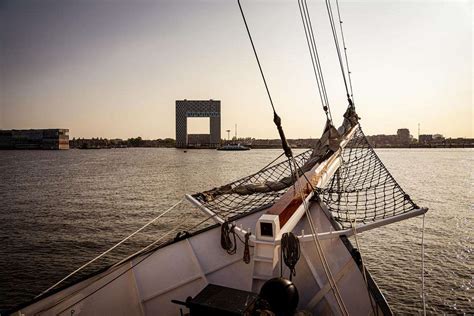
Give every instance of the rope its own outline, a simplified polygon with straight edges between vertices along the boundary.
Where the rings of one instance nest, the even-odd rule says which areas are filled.
[[[188,214],[184,219],[180,220],[178,225],[177,225],[167,232],[159,237],[159,238],[144,248],[113,265],[109,267],[107,275],[102,276],[99,280],[104,278],[113,272],[112,269],[131,258],[134,257],[148,249],[157,244],[166,237],[173,233],[181,227],[185,225],[188,221],[192,214]],[[128,268],[117,276],[85,297],[82,298],[78,301],[70,305],[62,311],[59,314],[70,307],[80,302],[95,293],[109,284],[136,266],[137,266],[152,254],[154,252],[148,252],[150,253],[145,253],[145,257],[134,265],[132,261],[132,263],[129,268]],[[85,286],[74,291],[70,293],[61,299],[56,302],[55,304],[44,309],[34,315],[40,314],[45,311],[55,307],[65,301],[70,297],[74,296],[89,285],[85,285]],[[213,215],[206,218],[189,229],[193,229],[215,216]]]
[[[291,232],[287,233],[284,233],[281,240],[281,251],[285,265],[289,268],[290,272],[289,278],[291,282],[293,276],[296,276],[296,272],[295,267],[300,257],[300,246],[299,239]]]
[[[341,35],[344,51],[345,58],[347,71],[351,98],[353,103],[354,101],[355,103],[354,99],[352,82],[351,77],[351,72],[349,66],[347,50],[342,24],[343,24],[341,17],[340,11],[339,4],[338,0],[336,0],[336,4],[338,15],[340,26]]]
[[[320,259],[324,269],[327,278],[335,297],[337,303],[340,310],[343,315],[349,315],[347,308],[344,303],[336,282],[328,264],[327,259],[322,248],[320,240],[313,221],[307,202],[303,193],[303,188],[298,180],[298,187],[299,192],[305,211],[306,217],[307,217],[314,243],[316,247],[318,255]],[[295,160],[293,158],[293,162],[296,170],[298,167]]]
[[[250,252],[249,239],[251,235],[250,231],[249,233],[248,231],[245,235],[244,249],[243,260],[246,264],[249,264],[250,262]]]
[[[361,251],[357,236],[356,224],[356,220],[355,219],[352,223],[352,228],[354,233],[354,237],[356,242],[356,246],[360,255],[363,278],[365,282],[369,298],[374,315],[378,314],[375,306],[373,300],[372,296],[370,292],[368,280],[366,275],[366,271],[363,257]]]
[[[130,255],[124,259],[113,265],[112,268],[117,266],[130,259],[131,258],[136,256],[144,252],[148,249],[155,245],[165,237],[175,231],[180,227],[184,225],[187,221],[187,219],[191,216],[188,216],[182,223],[169,231],[163,235],[158,239],[150,244],[131,255]],[[205,218],[186,231],[183,231],[184,235],[190,234],[187,232],[191,230],[199,226],[205,222],[218,215],[219,214],[214,214]],[[175,238],[180,236],[181,233],[177,233],[179,234]]]
[[[112,279],[93,291],[76,302],[69,305],[58,313],[56,314],[59,315],[71,307],[77,304],[91,296],[107,286],[129,271],[133,268],[137,266],[144,261],[154,253],[150,252],[147,254],[139,261],[134,265],[133,266],[133,262],[129,267]],[[183,224],[179,224],[181,225],[178,225],[167,233],[154,242],[148,246],[147,247],[147,248],[157,243],[172,232],[176,231],[177,228]],[[47,308],[46,310],[50,309],[59,304],[61,302],[57,302],[56,304],[52,306]],[[104,276],[101,279],[107,276],[108,274]],[[79,290],[74,293],[81,291]]]
[[[421,294],[422,298],[423,310],[423,315],[426,316],[426,303],[425,298],[426,300],[425,293],[425,277],[424,279],[425,272],[424,253],[424,242],[425,222],[425,214],[423,214],[422,221],[422,229],[421,248],[421,273],[422,285],[421,289],[422,293]]]
[[[112,279],[82,298],[76,302],[69,305],[57,314],[62,313],[69,308],[79,303],[104,288],[111,283],[132,269],[140,264],[153,254],[154,254],[154,250],[147,253],[144,253],[144,257],[133,265],[133,261],[129,267]],[[125,260],[129,259],[134,256],[144,252],[147,249],[155,245],[165,237],[169,235],[185,225],[192,214],[190,214],[183,220],[179,221],[179,224],[163,235],[155,241],[139,251],[133,255],[128,257]],[[57,302],[53,305],[46,308],[37,313],[38,314],[50,309],[58,305],[68,298],[74,295],[79,292],[88,285],[71,293],[64,298]],[[209,220],[216,216],[218,214],[214,214],[207,217],[201,221],[189,228],[188,230],[192,230]],[[109,272],[109,273],[101,277],[101,279],[109,275],[112,271]],[[112,268],[119,264],[117,264],[110,267]],[[124,263],[123,259],[120,263]]]
[[[236,235],[234,228],[235,228],[235,224],[231,224],[227,222],[224,222],[221,226],[221,245],[222,247],[228,254],[233,255],[235,254],[237,250]],[[230,237],[231,233],[233,236],[233,242]]]
[[[341,54],[340,49],[339,42],[335,25],[334,20],[331,3],[330,4],[330,0],[326,0],[325,2],[328,13],[329,18],[332,32],[334,41],[335,43],[337,53],[340,66],[346,91],[347,98],[350,99],[350,96],[348,87],[344,68]]]
[[[230,255],[234,255],[237,251],[237,245],[236,241],[237,237],[244,246],[243,260],[246,264],[250,263],[250,250],[249,239],[251,235],[251,232],[246,232],[245,236],[243,241],[240,236],[235,232],[235,224],[231,224],[226,221],[221,226],[221,245],[224,250]],[[231,234],[233,238],[233,242],[231,238]]]
[[[241,5],[239,0],[237,0],[242,17],[247,31],[248,36],[250,40],[255,57],[265,86],[266,90],[273,112],[274,116],[273,121],[277,128],[282,143],[282,147],[287,157],[292,157],[292,152],[290,147],[288,143],[281,124],[281,119],[276,112],[274,104],[267,84],[261,64],[259,60],[258,56],[251,34]]]
[[[317,48],[315,40],[310,16],[306,1],[307,0],[298,0],[298,4],[301,18],[303,25],[306,39],[310,55],[314,73],[321,102],[321,104],[328,120],[332,122],[332,117],[331,113],[326,89],[321,65]]]
[[[123,239],[107,250],[86,263],[81,266],[53,285],[35,297],[36,298],[48,292],[83,269],[103,256],[119,246],[132,237],[147,227],[160,218],[168,213],[181,203],[182,203],[184,199],[182,199],[176,203],[168,209],[150,221],[134,232]]]

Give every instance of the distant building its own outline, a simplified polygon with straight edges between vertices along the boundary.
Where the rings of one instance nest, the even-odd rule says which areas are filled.
[[[0,130],[0,149],[69,149],[69,129],[30,129],[28,130]]]
[[[423,135],[419,135],[419,143],[422,144],[430,144],[433,140],[433,135],[429,134],[425,134]]]
[[[184,148],[189,145],[193,145],[192,141],[199,142],[200,146],[204,146],[213,148],[218,147],[221,141],[221,105],[220,100],[188,100],[176,100],[176,148]],[[210,134],[207,134],[206,139],[201,133],[194,137],[187,132],[187,121],[188,117],[209,117],[210,130]]]
[[[411,139],[410,138],[410,134],[409,129],[403,128],[397,130],[397,134],[399,142],[402,145],[406,145],[410,144]]]
[[[208,147],[211,142],[210,141],[210,134],[188,134],[187,145],[189,147],[199,147],[203,146]]]
[[[399,145],[399,139],[398,135],[386,135],[383,134],[379,135],[367,136],[367,139],[372,146],[375,147],[398,147]]]
[[[433,136],[433,140],[436,141],[444,141],[445,139],[445,137],[443,135],[439,134],[434,134]]]

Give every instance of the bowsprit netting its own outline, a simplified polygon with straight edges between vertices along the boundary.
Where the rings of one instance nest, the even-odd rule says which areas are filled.
[[[222,218],[230,219],[235,216],[245,214],[258,209],[263,209],[269,207],[282,195],[283,195],[294,182],[294,170],[291,169],[287,160],[278,163],[274,163],[254,174],[235,181],[229,184],[204,192],[191,195],[205,207],[213,212]],[[294,157],[299,165],[303,165],[308,161],[311,156],[312,150],[308,150]]]
[[[355,134],[342,151],[341,156],[343,162],[331,179],[326,187],[319,192],[321,198],[326,204],[335,220],[341,224],[343,228],[349,228],[355,220],[357,224],[370,222],[405,213],[418,208],[417,206],[403,190],[385,167],[369,143],[359,124],[356,128]]]

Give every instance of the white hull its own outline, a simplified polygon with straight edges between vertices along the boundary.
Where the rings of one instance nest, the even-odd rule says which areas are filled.
[[[281,240],[283,233],[291,232],[298,237],[301,252],[293,282],[299,293],[298,309],[319,315],[365,315],[376,314],[391,315],[391,310],[367,271],[365,280],[361,265],[346,236],[352,235],[356,229],[341,230],[334,221],[323,202],[313,199],[313,190],[309,190],[308,183],[315,187],[324,187],[341,163],[340,152],[354,132],[354,128],[340,144],[341,149],[300,177],[269,209],[248,213],[236,220],[235,232],[243,239],[249,232],[250,261],[247,265],[243,260],[244,246],[238,242],[237,253],[231,256],[220,245],[221,227],[225,221],[191,196],[187,198],[216,221],[216,225],[134,257],[103,272],[52,294],[47,293],[28,305],[18,310],[15,315],[180,315],[180,308],[186,313],[186,307],[175,304],[171,300],[185,301],[189,297],[194,297],[209,284],[213,284],[258,294],[265,281],[282,275],[288,279],[290,273],[285,264],[281,264]],[[355,226],[359,232],[425,213],[428,209],[416,209],[402,214]],[[311,216],[311,225],[306,214]],[[267,234],[269,226],[271,234]]]
[[[258,292],[264,280],[280,275],[279,245],[269,245],[274,249],[276,261],[272,263],[273,273],[265,275],[258,273],[261,265],[274,261],[253,253],[250,264],[245,264],[242,259],[243,247],[239,246],[236,255],[230,255],[220,247],[220,227],[215,227],[189,238],[171,244],[156,250],[149,254],[142,255],[93,277],[60,291],[22,309],[18,312],[25,315],[180,315],[181,306],[171,303],[173,299],[185,301],[188,296],[193,297],[209,283],[250,291]],[[301,257],[296,266],[296,276],[292,279],[300,294],[299,309],[303,309],[315,314],[337,314],[341,313],[320,261],[317,255],[313,241],[301,239]],[[341,239],[337,238],[321,240],[321,244],[346,307],[354,315],[367,315],[373,313],[367,288],[362,273]],[[311,202],[310,209],[315,225],[319,232],[329,231],[334,229],[318,202]],[[264,211],[260,211],[236,221],[238,226],[255,227],[257,220]],[[302,230],[309,231],[307,218],[303,217],[292,231],[298,236],[302,235]],[[288,277],[289,270],[284,266],[283,275]],[[254,253],[259,248],[255,246]]]

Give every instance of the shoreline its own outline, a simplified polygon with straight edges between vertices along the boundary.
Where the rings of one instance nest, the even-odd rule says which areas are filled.
[[[142,148],[151,149],[162,148],[182,150],[216,150],[216,147],[190,147],[186,148],[168,147],[136,146],[138,147],[100,147],[78,148],[60,149],[22,148],[0,148],[0,152],[3,151],[56,151],[79,150],[97,150],[120,149],[125,149]],[[465,149],[474,148],[474,145],[414,145],[410,146],[373,146],[374,149]],[[281,146],[248,146],[252,149],[281,149]],[[293,149],[311,149],[311,147],[290,147]]]

